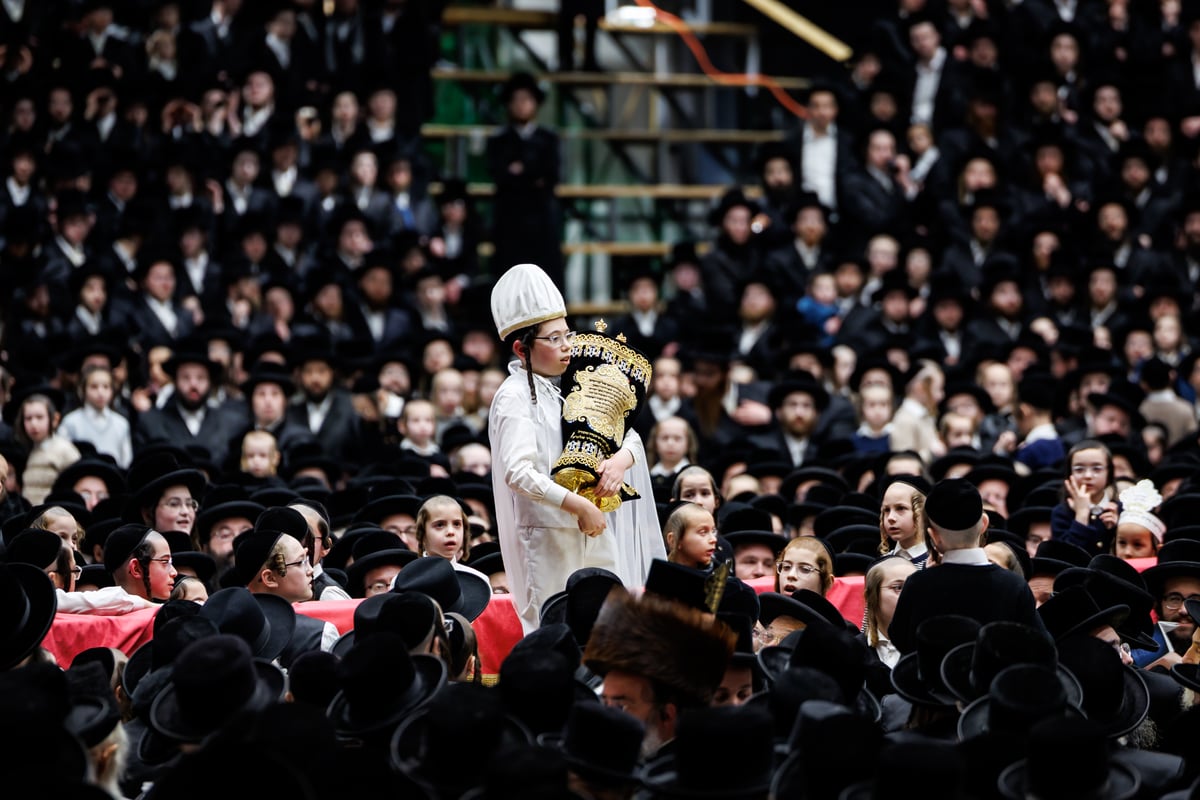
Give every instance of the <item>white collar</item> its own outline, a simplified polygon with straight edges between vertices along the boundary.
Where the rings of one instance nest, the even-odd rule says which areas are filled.
[[[977,566],[986,566],[990,564],[986,556],[984,549],[979,547],[961,549],[949,551],[942,554],[941,561],[944,564],[953,564]]]

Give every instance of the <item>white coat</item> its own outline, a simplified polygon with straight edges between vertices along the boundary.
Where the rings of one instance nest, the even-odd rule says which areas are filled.
[[[590,538],[580,531],[576,517],[560,507],[569,491],[552,480],[549,472],[562,451],[562,399],[555,381],[534,375],[538,403],[531,403],[526,369],[516,360],[509,365],[510,375],[497,391],[489,412],[489,437],[493,460],[492,477],[496,510],[496,527],[513,603],[526,634],[538,627],[541,606],[551,595],[564,589],[568,576],[582,567],[601,567],[616,573],[628,587],[642,586],[652,557],[666,558],[644,451],[637,433],[631,433],[624,444],[634,454],[635,466],[626,473],[626,480],[643,494],[640,500],[623,503],[618,510],[607,514],[607,527],[602,534]]]

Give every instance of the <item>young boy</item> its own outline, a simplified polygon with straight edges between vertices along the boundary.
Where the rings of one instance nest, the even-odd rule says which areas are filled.
[[[240,466],[242,471],[258,479],[270,478],[276,476],[281,457],[278,450],[275,437],[270,432],[259,430],[254,430],[245,434],[242,441]]]
[[[895,409],[893,393],[891,389],[883,385],[870,385],[862,389],[859,396],[859,419],[861,424],[852,437],[855,451],[861,453],[885,453],[891,449],[890,444],[891,421]]]
[[[411,399],[405,405],[396,425],[403,438],[399,446],[403,450],[410,450],[423,457],[428,457],[436,454],[440,451],[435,438],[436,424],[434,403],[425,399]]]
[[[548,471],[562,451],[562,395],[554,380],[569,368],[574,334],[567,325],[565,303],[557,286],[539,266],[521,263],[503,274],[492,289],[491,308],[498,335],[516,358],[509,366],[509,375],[494,396],[489,417],[489,438],[493,456],[492,477],[496,508],[496,524],[513,602],[526,634],[539,627],[541,606],[549,596],[564,589],[568,576],[582,567],[603,567],[618,574],[628,585],[642,585],[652,558],[666,558],[652,492],[641,436],[630,430],[620,450],[600,464],[597,497],[612,497],[627,480],[643,495],[644,501],[623,503],[616,511],[605,514],[592,502],[554,482]]]

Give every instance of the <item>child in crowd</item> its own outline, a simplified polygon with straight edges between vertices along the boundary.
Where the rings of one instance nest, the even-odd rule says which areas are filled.
[[[670,417],[655,423],[648,441],[647,456],[652,479],[660,479],[666,483],[672,482],[677,472],[692,463],[696,456],[698,444],[695,434],[686,420],[679,417]]]
[[[1112,553],[1119,558],[1126,560],[1156,557],[1165,531],[1165,524],[1154,512],[1161,504],[1163,499],[1151,480],[1143,479],[1119,493],[1120,509]]]
[[[435,441],[440,442],[442,435],[450,426],[467,422],[464,409],[465,381],[463,373],[456,369],[443,369],[431,379],[431,402],[433,403],[435,419]]]
[[[31,528],[51,531],[60,537],[63,541],[63,545],[75,551],[80,551],[85,534],[85,530],[72,513],[60,506],[50,506],[28,525]]]
[[[15,439],[29,451],[22,477],[23,496],[34,506],[41,504],[52,489],[55,480],[61,471],[80,459],[81,454],[72,442],[59,431],[60,415],[55,403],[48,395],[35,392],[21,401],[15,416]]]
[[[915,476],[896,476],[887,486],[883,494],[880,512],[880,554],[895,554],[905,556],[919,568],[923,568],[931,554],[925,538],[927,523],[924,512],[925,493],[917,483],[924,483],[923,479],[919,479]]]
[[[860,424],[852,439],[855,451],[859,453],[882,453],[890,451],[891,420],[895,409],[893,392],[888,386],[876,384],[863,388],[858,396],[858,416]]]
[[[464,561],[469,557],[470,543],[467,533],[469,525],[468,516],[458,501],[448,495],[434,495],[426,500],[419,509],[416,522],[418,551],[423,556],[437,556],[454,561]]]
[[[685,500],[700,505],[715,515],[723,500],[712,474],[706,469],[697,465],[687,466],[677,474],[671,492],[670,501]]]
[[[875,651],[882,662],[890,668],[894,667],[901,654],[888,637],[888,629],[895,611],[896,604],[906,581],[917,569],[909,559],[897,556],[890,556],[879,559],[867,571],[864,582],[865,618],[863,629],[867,642]]]
[[[83,405],[63,417],[61,429],[63,434],[73,441],[90,442],[98,452],[114,458],[118,467],[126,470],[132,460],[131,435],[129,421],[123,416],[115,412],[111,406],[114,395],[114,378],[110,368],[100,365],[89,365],[83,372],[80,385],[80,393]]]
[[[267,431],[254,430],[247,433],[242,437],[241,449],[240,470],[256,479],[265,480],[276,477],[281,458],[275,437]]]
[[[404,436],[399,446],[403,450],[409,450],[423,457],[432,456],[440,452],[435,438],[436,426],[436,409],[431,401],[424,399],[411,399],[405,405],[397,424],[399,432]]]
[[[664,356],[653,361],[653,369],[647,405],[655,423],[671,417],[677,415],[683,405],[682,391],[682,364],[678,358]]]
[[[1106,445],[1096,439],[1084,439],[1072,447],[1067,455],[1063,499],[1054,509],[1051,516],[1052,537],[1082,547],[1093,555],[1111,551],[1112,544],[1120,513],[1117,491],[1114,485],[1114,472],[1111,452]]]
[[[969,416],[952,412],[946,412],[939,421],[938,429],[939,437],[947,450],[957,447],[976,448],[978,441],[976,420]]]
[[[821,347],[832,347],[841,323],[839,312],[837,282],[833,273],[826,271],[818,271],[809,276],[806,295],[797,301],[796,309],[804,323],[817,330]]]
[[[821,540],[812,536],[804,536],[790,540],[781,553],[777,562],[776,591],[789,595],[798,590],[806,589],[825,596],[834,583],[834,571],[833,558],[827,545]]]
[[[707,570],[711,568],[717,544],[717,529],[713,514],[707,509],[693,502],[685,502],[670,513],[663,527],[665,542],[668,554],[668,560],[694,569]]]

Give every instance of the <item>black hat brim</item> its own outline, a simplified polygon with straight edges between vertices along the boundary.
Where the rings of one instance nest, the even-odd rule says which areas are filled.
[[[20,585],[29,605],[28,612],[17,631],[8,632],[0,643],[0,669],[6,670],[13,667],[29,655],[38,647],[49,631],[57,611],[57,596],[52,582],[43,570],[33,565],[21,563],[11,563],[6,566]]]
[[[438,657],[420,654],[412,656],[415,684],[405,701],[399,704],[383,717],[373,718],[366,724],[356,723],[351,717],[351,711],[343,690],[333,697],[326,712],[339,735],[352,737],[367,736],[389,728],[407,717],[413,719],[412,712],[421,707],[444,684],[446,677],[446,664]]]
[[[181,714],[175,682],[171,680],[154,699],[147,720],[154,731],[169,740],[180,743],[197,743],[214,731],[210,728],[194,726]],[[258,658],[252,661],[255,674],[255,685],[254,690],[242,708],[249,710],[260,709],[283,697],[286,681],[283,671],[267,660]]]

